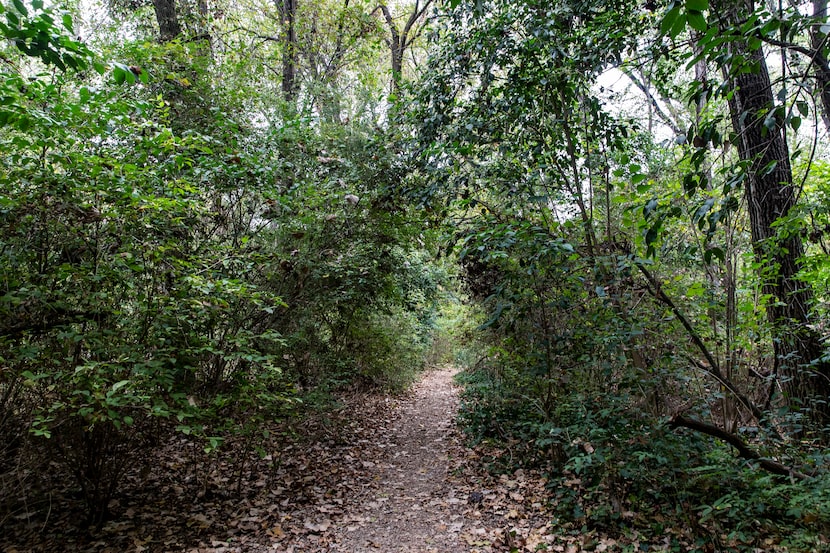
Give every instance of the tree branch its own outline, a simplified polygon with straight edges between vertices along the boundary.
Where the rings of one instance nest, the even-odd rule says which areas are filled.
[[[675,136],[683,134],[675,121],[665,113],[657,101],[655,97],[645,84],[632,73],[634,72],[620,65],[620,69],[639,90],[644,94],[655,109],[658,116],[661,120],[670,127]]]
[[[698,420],[686,418],[681,415],[675,415],[668,424],[670,428],[684,427],[719,439],[736,449],[740,457],[748,460],[757,462],[760,467],[774,474],[796,478],[800,480],[810,480],[812,476],[776,461],[766,458],[762,458],[758,452],[750,448],[739,436],[729,433],[718,427]]]
[[[406,41],[414,24],[420,19],[433,2],[433,0],[427,0],[419,11],[418,6],[418,2],[416,2],[413,12],[406,24],[402,33],[403,41],[403,46],[407,47],[417,35],[412,36],[412,40]]]
[[[27,320],[23,320],[19,319],[13,323],[0,326],[0,337],[4,337],[13,339],[17,339],[28,333],[41,334],[60,327],[72,324],[76,324],[90,321],[101,322],[109,317],[109,313],[72,311],[60,308],[54,308],[47,314],[43,314],[41,319],[32,317]]]
[[[814,64],[825,74],[830,75],[830,64],[824,57],[820,55],[819,51],[792,43],[780,40],[757,33],[756,38],[771,45],[781,47],[802,54],[810,59],[810,63]]]
[[[718,363],[684,313],[675,305],[673,301],[663,290],[658,280],[640,263],[634,263],[645,277],[648,284],[648,291],[653,297],[671,309],[686,330],[695,345],[706,359],[708,366],[701,364],[697,365],[713,377],[744,405],[761,424],[764,419],[764,415],[760,408],[746,396],[740,392],[736,386],[721,371]]]

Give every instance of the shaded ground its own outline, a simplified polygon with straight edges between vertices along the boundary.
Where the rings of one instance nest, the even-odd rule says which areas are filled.
[[[459,551],[459,534],[471,524],[467,505],[469,494],[448,482],[449,452],[454,445],[453,416],[457,408],[457,397],[452,382],[453,373],[449,368],[429,373],[415,388],[413,397],[399,406],[395,413],[396,420],[377,444],[387,453],[376,462],[371,490],[361,501],[350,506],[350,516],[357,524],[341,526],[334,536],[334,551],[355,552],[369,551],[408,552]]]
[[[69,490],[50,496],[3,520],[0,529],[0,550],[8,553],[74,551],[95,553],[188,552],[211,553],[236,552],[441,552],[532,551],[545,542],[555,551],[577,551],[573,540],[551,535],[547,522],[545,481],[536,474],[522,471],[496,478],[487,475],[479,452],[464,447],[453,422],[458,402],[450,367],[426,373],[408,396],[401,398],[359,395],[346,398],[344,408],[334,415],[307,420],[294,429],[275,427],[257,455],[251,443],[232,444],[223,457],[207,457],[200,453],[201,445],[179,436],[156,454],[142,472],[127,476],[123,493],[110,505],[114,518],[99,531],[90,533],[76,529],[81,507]]]

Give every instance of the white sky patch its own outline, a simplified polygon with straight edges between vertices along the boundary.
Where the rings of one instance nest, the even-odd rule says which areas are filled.
[[[622,71],[615,67],[610,67],[600,74],[594,85],[593,90],[604,102],[604,108],[614,116],[632,118],[640,122],[644,128],[649,129],[657,142],[666,141],[672,141],[677,138],[671,128],[661,120],[655,111],[654,107],[645,95]],[[655,100],[664,112],[670,112],[669,106],[665,105],[661,99],[655,97]]]

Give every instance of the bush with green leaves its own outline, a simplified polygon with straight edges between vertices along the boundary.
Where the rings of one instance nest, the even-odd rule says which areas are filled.
[[[4,150],[0,164],[0,243],[3,280],[0,284],[0,333],[4,432],[19,432],[31,423],[33,435],[49,438],[45,443],[73,471],[90,511],[90,522],[101,523],[110,498],[129,464],[138,460],[137,452],[157,438],[158,419],[176,421],[187,427],[202,428],[220,394],[239,394],[243,383],[261,390],[262,407],[283,402],[281,393],[268,394],[279,371],[273,353],[281,338],[263,324],[262,314],[284,307],[279,298],[261,287],[250,277],[266,259],[245,255],[243,245],[251,238],[249,229],[230,228],[219,209],[228,185],[214,176],[206,183],[199,162],[215,155],[210,137],[193,134],[178,137],[168,129],[166,105],[130,98],[116,82],[76,86],[76,76],[36,65],[30,75],[11,75],[25,82],[10,105],[27,116],[9,116],[0,135]],[[91,53],[71,64],[65,61],[71,42],[61,39],[53,47],[34,40],[23,50],[59,68],[91,66]],[[33,16],[33,26],[57,33],[48,10]],[[65,31],[72,28],[64,18]]]
[[[50,125],[46,116],[24,132],[8,128],[3,136],[2,183],[3,288],[0,303],[4,365],[31,390],[35,390],[40,414],[32,431],[48,438],[77,474],[91,509],[101,512],[131,454],[143,441],[144,429],[157,417],[200,426],[216,396],[252,383],[267,391],[279,369],[275,353],[281,337],[265,324],[269,313],[284,307],[279,297],[259,285],[253,277],[268,258],[252,252],[251,230],[233,226],[223,214],[223,203],[233,196],[216,176],[206,185],[198,160],[214,155],[211,138],[197,135],[177,136],[164,127],[164,112],[145,102],[118,100],[116,90],[93,93],[32,83],[28,94],[61,115],[63,126]]]
[[[36,1],[28,7],[18,2],[0,11],[8,55],[20,63],[4,66],[0,135],[0,436],[4,437],[0,465],[11,468],[30,432],[29,450],[46,451],[73,475],[89,512],[89,523],[101,524],[124,475],[174,430],[205,440],[205,451],[215,452],[229,436],[254,445],[263,423],[295,412],[298,391],[361,382],[400,390],[425,363],[440,272],[430,269],[429,238],[420,231],[418,215],[392,193],[404,170],[383,133],[357,124],[325,126],[294,112],[268,127],[244,124],[214,106],[230,107],[231,93],[207,78],[208,61],[202,46],[176,41],[165,44],[125,43],[115,51],[132,62],[104,64],[90,49],[68,38],[72,20]]]

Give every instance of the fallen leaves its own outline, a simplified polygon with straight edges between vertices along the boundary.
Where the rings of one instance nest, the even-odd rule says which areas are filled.
[[[97,553],[135,552],[226,553],[278,551],[282,553],[397,551],[487,553],[548,551],[560,553],[668,550],[682,540],[648,541],[635,531],[646,516],[621,507],[616,514],[630,530],[624,535],[610,535],[576,521],[554,523],[556,494],[539,470],[521,469],[493,476],[485,468],[490,461],[510,458],[510,452],[490,446],[466,447],[458,430],[450,423],[451,409],[434,404],[432,419],[425,420],[412,403],[379,396],[356,396],[345,402],[342,411],[317,420],[308,418],[294,428],[274,424],[259,456],[243,440],[227,442],[224,456],[205,456],[199,443],[179,434],[154,454],[148,475],[127,474],[127,492],[110,505],[115,518],[91,536],[72,527],[80,511],[67,494],[48,522],[41,512],[17,514],[8,525],[16,532],[13,542],[0,540],[0,549],[11,553],[27,551]],[[566,474],[558,486],[574,497],[588,498],[590,484],[575,474]],[[649,523],[660,522],[660,513],[648,513]],[[764,550],[776,551],[775,543],[764,543]],[[683,530],[667,528],[676,539]]]
[[[205,455],[198,440],[175,433],[164,446],[154,450],[143,474],[139,469],[125,476],[124,492],[110,507],[115,518],[91,536],[76,526],[83,506],[66,491],[63,497],[53,497],[54,512],[22,512],[17,523],[3,527],[0,550],[59,552],[70,550],[82,553],[151,552],[187,552],[214,553],[246,551],[253,547],[258,551],[316,551],[332,541],[334,531],[358,530],[365,519],[349,517],[344,508],[376,486],[376,465],[386,454],[378,437],[386,435],[395,415],[396,400],[383,396],[362,395],[344,399],[345,407],[339,412],[310,416],[303,420],[271,424],[268,439],[257,445],[265,454],[259,454],[243,440],[228,439],[219,455]]]

